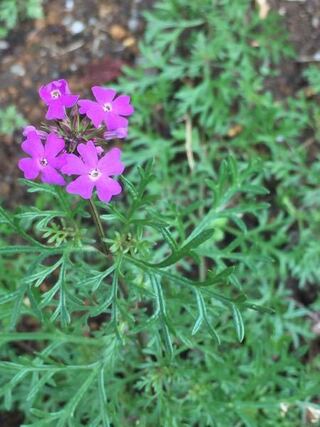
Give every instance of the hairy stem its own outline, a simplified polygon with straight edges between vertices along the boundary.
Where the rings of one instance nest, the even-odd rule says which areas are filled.
[[[112,255],[109,251],[107,246],[105,242],[105,236],[103,226],[99,216],[99,213],[92,199],[89,200],[90,213],[96,228],[100,241],[101,246],[104,254],[109,260]],[[139,345],[139,349],[141,353],[145,345],[146,339],[146,335],[142,332],[137,332],[137,338]],[[129,293],[126,285],[119,276],[118,282],[121,292],[126,300],[128,299]]]
[[[91,216],[96,228],[99,237],[101,248],[106,257],[109,259],[113,256],[112,255],[109,250],[105,242],[105,238],[106,238],[101,220],[100,219],[99,213],[92,199],[90,199],[89,202],[90,212]],[[119,279],[119,284],[121,291],[123,295],[127,300],[128,297],[128,290],[124,282],[120,280]]]
[[[105,242],[105,236],[103,226],[100,219],[98,211],[92,199],[90,199],[89,202],[90,209],[90,213],[95,225],[100,241],[101,246],[103,251],[105,255],[109,257],[110,254]]]

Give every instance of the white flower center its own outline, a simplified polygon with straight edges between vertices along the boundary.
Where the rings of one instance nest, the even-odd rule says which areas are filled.
[[[41,166],[44,167],[46,167],[48,164],[48,162],[46,158],[41,158],[43,159],[39,159],[41,160],[39,161]]]
[[[103,110],[106,112],[110,112],[112,111],[112,107],[111,103],[105,103],[103,106]]]
[[[95,181],[100,178],[100,177],[102,174],[99,169],[93,169],[89,174],[89,178],[94,181]]]
[[[51,92],[51,98],[54,99],[59,99],[57,98],[61,97],[61,93],[60,90],[56,89],[52,91]]]

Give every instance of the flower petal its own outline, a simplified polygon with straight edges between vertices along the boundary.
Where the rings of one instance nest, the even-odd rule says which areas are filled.
[[[42,182],[50,184],[62,185],[66,184],[64,178],[50,165],[48,165],[42,169],[41,178]]]
[[[96,102],[90,100],[82,99],[78,101],[79,109],[79,113],[82,114],[86,114],[90,107],[96,105]]]
[[[128,127],[128,120],[112,112],[107,112],[109,113],[105,113],[105,121],[107,128],[109,131],[118,129],[119,128],[124,128]]]
[[[101,125],[102,122],[105,118],[106,113],[103,110],[101,106],[97,103],[92,103],[95,105],[91,105],[91,106],[87,111],[86,113],[88,118],[90,118],[94,126],[97,128]]]
[[[49,120],[58,119],[64,119],[66,115],[65,110],[65,108],[61,102],[61,100],[60,99],[56,99],[58,100],[51,101],[49,105],[48,110],[45,117]]]
[[[85,144],[79,144],[77,148],[78,151],[81,156],[83,161],[86,165],[87,166],[91,168],[96,168],[98,163],[98,156],[97,149],[92,141],[89,141]]]
[[[124,164],[120,161],[121,155],[121,150],[117,148],[113,148],[100,159],[98,163],[98,168],[103,174],[108,176],[113,175],[118,175],[122,173],[125,167]]]
[[[129,116],[133,114],[134,110],[133,106],[130,103],[130,96],[120,95],[112,102],[112,108],[115,113],[120,115]]]
[[[38,92],[41,99],[48,105],[51,101],[52,99],[48,85],[44,85],[40,87]]]
[[[34,131],[37,132],[37,130],[34,126],[30,125],[26,125],[28,126],[24,127],[23,132],[23,136],[27,137],[29,133]]]
[[[53,88],[58,89],[61,91],[61,94],[69,94],[71,93],[69,87],[68,82],[64,79],[60,79],[56,81],[54,81],[52,82]]]
[[[36,178],[38,176],[40,169],[39,163],[34,159],[32,158],[23,158],[19,160],[18,165],[19,169],[24,172],[24,176],[26,179],[30,179],[32,180]]]
[[[121,193],[122,189],[119,183],[116,181],[110,178],[102,176],[99,180],[96,181],[97,194],[99,199],[104,202],[109,202],[111,199],[113,195],[117,195]]]
[[[77,156],[73,154],[67,154],[63,157],[65,158],[65,163],[63,167],[61,169],[62,173],[66,174],[67,175],[83,175],[89,173],[89,172],[91,168],[85,165],[81,159]]]
[[[60,151],[61,152],[65,147],[65,143],[64,140],[60,137],[59,137],[53,132],[51,132],[48,136],[45,144],[44,153],[45,158],[49,161],[56,157]]]
[[[93,189],[95,184],[87,175],[82,175],[84,176],[79,176],[76,180],[72,181],[66,188],[66,191],[71,194],[77,194],[81,196],[81,197],[85,199],[89,199],[91,198]]]
[[[62,103],[65,107],[70,108],[76,104],[79,98],[79,96],[77,95],[65,94],[67,95],[63,95],[60,99]]]
[[[43,157],[44,153],[44,148],[39,135],[38,135],[37,131],[32,130],[28,132],[27,139],[23,142],[21,146],[23,151],[28,154],[32,157],[36,158]]]
[[[107,103],[111,103],[115,96],[116,95],[116,91],[110,88],[105,88],[98,86],[93,86],[92,89],[93,94],[98,102],[98,103],[103,104]]]
[[[117,138],[119,139],[123,139],[127,137],[128,135],[128,128],[117,128],[117,129],[110,131],[108,131],[104,132],[103,136],[105,140],[109,140]]]
[[[64,152],[61,153],[61,154],[54,158],[50,160],[50,165],[54,168],[59,170],[60,172],[62,168],[66,163],[66,157],[68,154]]]

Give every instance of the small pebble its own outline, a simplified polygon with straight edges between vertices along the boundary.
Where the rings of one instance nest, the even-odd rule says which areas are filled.
[[[88,23],[89,25],[94,26],[97,24],[97,19],[94,17],[90,17]]]
[[[71,11],[74,7],[74,0],[66,0],[65,4],[65,8],[69,11]]]
[[[70,15],[66,15],[62,20],[63,25],[68,29],[72,24],[73,23],[73,19]]]
[[[287,11],[286,11],[285,7],[280,7],[278,11],[280,16],[282,16],[286,15]]]
[[[15,64],[10,67],[10,72],[13,74],[21,77],[25,75],[26,71],[24,67],[20,64]]]
[[[312,25],[314,28],[318,28],[319,24],[319,17],[315,16],[312,18]]]
[[[320,61],[320,51],[316,52],[313,56],[314,60],[316,61]]]
[[[4,50],[8,48],[9,47],[9,43],[8,42],[4,40],[0,40],[0,50]]]
[[[135,17],[131,17],[133,18],[129,19],[128,24],[129,29],[133,32],[134,32],[138,29],[139,25],[139,21]]]
[[[78,34],[84,31],[85,27],[85,24],[83,22],[79,21],[74,21],[69,28],[71,33],[74,34]]]

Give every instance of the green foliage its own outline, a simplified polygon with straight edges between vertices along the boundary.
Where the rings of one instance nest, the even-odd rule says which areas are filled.
[[[92,224],[87,203],[51,186],[24,181],[34,198],[34,207],[19,207],[15,213],[0,209],[1,244],[0,273],[1,334],[0,393],[2,411],[17,408],[25,414],[24,426],[148,426],[286,427],[306,425],[307,407],[317,408],[319,359],[310,351],[314,337],[310,322],[319,306],[319,299],[313,298],[305,305],[294,298],[296,292],[308,294],[319,276],[319,250],[315,240],[319,229],[319,162],[312,148],[319,130],[319,105],[303,91],[281,101],[265,89],[265,79],[276,76],[276,65],[283,54],[292,55],[277,17],[271,14],[262,22],[246,0],[204,0],[199,3],[182,0],[162,0],[147,17],[147,27],[140,66],[127,70],[127,76],[119,83],[122,91],[133,94],[136,111],[130,140],[123,146],[128,169],[122,179],[125,196],[107,205],[96,203],[106,235],[101,243]],[[318,91],[315,70],[307,75],[314,90]],[[22,329],[28,320],[33,326],[26,331]],[[305,134],[312,134],[312,139],[305,141]]]
[[[42,0],[1,0],[0,7],[0,38],[6,37],[9,31],[13,29],[21,19],[29,18],[33,19],[42,18]]]
[[[2,109],[0,109],[0,134],[7,135],[11,135],[14,131],[22,128],[26,123],[26,122],[22,115],[19,113],[14,105],[11,105],[6,108]]]

